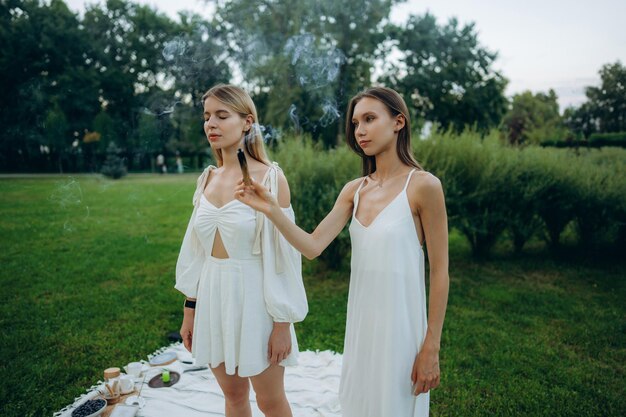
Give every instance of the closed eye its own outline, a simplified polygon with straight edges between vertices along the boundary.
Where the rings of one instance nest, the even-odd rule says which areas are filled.
[[[218,114],[217,117],[222,120],[224,120],[228,118],[228,115],[224,114]],[[208,122],[210,118],[210,115],[205,114],[203,120],[205,121],[203,122]]]

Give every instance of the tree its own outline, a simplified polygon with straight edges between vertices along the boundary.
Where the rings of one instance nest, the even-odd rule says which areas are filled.
[[[91,36],[98,54],[93,64],[99,70],[101,82],[100,98],[107,112],[116,122],[118,134],[116,141],[120,147],[135,154],[133,161],[141,161],[143,157],[157,151],[162,152],[169,141],[180,132],[180,125],[175,130],[171,118],[181,112],[198,113],[197,120],[201,118],[199,107],[200,96],[213,84],[229,81],[231,72],[225,60],[225,49],[219,44],[216,32],[210,23],[195,14],[180,13],[180,23],[175,22],[152,8],[120,0],[108,0],[104,6],[92,5],[85,15],[84,24]],[[156,128],[154,133],[145,133]]]
[[[181,13],[180,34],[166,42],[163,51],[163,55],[167,65],[167,71],[174,81],[174,86],[169,92],[171,96],[168,107],[161,110],[157,110],[157,114],[165,112],[171,123],[171,134],[166,146],[167,150],[173,153],[178,152],[197,155],[206,151],[208,144],[202,128],[202,109],[201,96],[214,84],[230,82],[231,70],[227,61],[228,56],[219,36],[211,23],[194,14]]]
[[[98,145],[99,151],[105,151],[108,147],[109,143],[114,142],[119,135],[120,134],[117,128],[115,121],[105,110],[101,110],[94,119],[93,124],[93,131],[100,134],[100,140],[98,141]]]
[[[388,44],[395,46],[401,54],[400,61],[389,63],[385,66],[384,82],[403,93],[406,101],[416,118],[437,123],[445,128],[451,127],[459,133],[468,125],[472,125],[482,132],[499,125],[507,103],[504,93],[507,80],[491,67],[498,55],[489,51],[479,43],[478,36],[473,23],[461,27],[454,17],[445,25],[439,26],[434,16],[428,13],[422,16],[411,15],[404,26],[391,25],[388,29]]]
[[[231,77],[231,69],[228,65],[226,51],[218,32],[211,23],[206,21],[200,15],[185,13],[180,13],[179,34],[166,42],[163,49],[162,54],[165,60],[167,71],[175,82],[174,91],[180,101],[188,102],[198,110],[202,107],[200,101],[202,95],[212,86],[218,83],[228,83]]]
[[[592,114],[589,103],[585,102],[581,106],[577,107],[571,106],[565,109],[563,116],[563,123],[574,135],[577,139],[588,138],[593,133],[597,132],[599,128],[597,125],[597,121]]]
[[[340,116],[350,96],[371,83],[371,76],[379,45],[384,39],[384,30],[392,5],[400,2],[392,0],[359,0],[348,2],[303,0],[289,1],[217,0],[214,22],[226,42],[233,65],[239,69],[260,108],[260,117],[263,122],[287,128],[292,127],[297,133],[308,132],[323,139],[326,144],[335,144],[343,128]]]
[[[508,111],[503,118],[501,128],[506,135],[509,143],[513,145],[519,145],[531,143],[538,144],[544,140],[549,139],[559,139],[566,134],[559,111],[559,107],[556,93],[552,89],[546,94],[541,92],[534,94],[529,91],[514,95],[512,102]]]
[[[159,142],[159,132],[158,128],[159,120],[151,114],[140,114],[138,121],[138,127],[135,133],[137,137],[137,141],[142,145],[137,148],[135,154],[140,156],[147,155],[150,159],[151,169],[153,169],[153,157],[156,152],[162,152],[162,146]]]
[[[68,125],[67,118],[57,104],[53,108],[48,111],[44,124],[45,137],[51,149],[51,151],[57,158],[58,169],[60,173],[63,173],[63,158],[66,152],[66,150],[70,145],[70,138],[68,135]]]
[[[172,154],[178,152],[184,155],[197,157],[191,161],[191,166],[196,169],[201,167],[202,163],[202,156],[208,152],[209,145],[203,129],[203,121],[200,110],[194,107],[185,107],[176,112],[172,118],[172,123],[174,127],[174,133],[166,145],[167,151]]]
[[[599,132],[603,133],[620,132],[626,131],[626,68],[619,61],[613,64],[607,64],[603,66],[599,72],[601,79],[601,83],[600,87],[595,87],[591,86],[586,88],[586,95],[590,104],[590,110],[597,120]]]
[[[626,132],[626,67],[618,61],[612,64],[606,64],[598,71],[602,82],[598,87],[591,86],[587,87],[585,93],[588,100],[579,107],[566,110],[565,118],[567,126],[580,135],[588,137],[593,133],[603,133]]]
[[[121,0],[108,0],[104,6],[90,5],[82,20],[61,0],[51,0],[49,4],[36,0],[2,2],[0,9],[0,34],[3,47],[0,56],[0,75],[3,81],[0,93],[0,153],[2,160],[10,167],[12,161],[17,159],[15,153],[26,153],[29,160],[37,154],[40,143],[52,141],[44,125],[48,112],[55,106],[54,114],[63,114],[69,131],[75,133],[64,138],[70,141],[91,129],[97,115],[105,111],[116,127],[114,134],[123,146],[127,146],[127,135],[136,125],[137,110],[142,104],[137,100],[139,91],[159,90],[157,75],[164,72],[161,54],[163,40],[176,32],[177,26],[166,17],[145,6],[140,6]],[[106,135],[110,141],[113,135]]]
[[[127,174],[127,170],[124,164],[124,160],[118,155],[121,151],[115,144],[114,142],[110,142],[107,148],[107,157],[105,161],[101,170],[102,174],[113,179],[119,179]]]
[[[68,131],[80,131],[89,126],[94,115],[99,109],[94,72],[85,61],[85,55],[89,49],[89,45],[80,26],[77,15],[70,11],[62,0],[52,0],[48,4],[35,0],[1,2],[0,8],[0,41],[3,46],[0,50],[0,145],[0,164],[8,170],[18,169],[20,160],[30,165],[39,153],[39,146],[51,140],[43,125],[54,106],[56,115],[63,114]]]
[[[167,64],[162,53],[166,43],[177,34],[179,28],[177,24],[163,14],[149,7],[121,0],[107,0],[104,5],[94,4],[88,6],[82,23],[94,54],[89,59],[90,64],[98,73],[98,90],[94,91],[108,114],[117,124],[119,137],[115,139],[121,148],[132,149],[135,144],[132,143],[134,129],[137,125],[137,117],[143,106],[142,98],[151,96],[154,92],[163,90],[161,79],[167,75]]]

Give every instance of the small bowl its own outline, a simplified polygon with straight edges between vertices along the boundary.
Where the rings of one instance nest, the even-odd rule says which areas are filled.
[[[117,404],[121,399],[121,395],[110,397],[112,396],[105,396],[104,398],[108,405]]]
[[[98,416],[103,413],[107,406],[107,402],[105,399],[98,397],[86,401],[71,412],[71,417],[94,417]],[[78,411],[83,407],[86,407],[86,404],[91,401],[97,401],[101,403],[100,408],[96,411],[90,414],[83,414]]]
[[[144,398],[140,396],[134,395],[126,398],[125,403],[127,405],[131,406],[135,406],[141,409],[142,408],[146,405],[146,402]]]

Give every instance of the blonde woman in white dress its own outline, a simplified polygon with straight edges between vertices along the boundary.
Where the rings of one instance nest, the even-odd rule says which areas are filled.
[[[233,198],[233,190],[242,175],[236,152],[241,147],[245,152],[251,177],[258,183],[264,184],[272,195],[285,218],[294,221],[287,182],[281,170],[267,159],[258,125],[257,112],[249,95],[243,89],[230,85],[219,85],[210,89],[202,98],[204,110],[204,130],[219,166],[207,168],[198,179],[193,201],[194,207],[181,248],[176,268],[176,288],[186,296],[182,326],[180,330],[184,345],[192,354],[197,364],[209,364],[225,396],[225,411],[227,417],[250,417],[249,386],[251,381],[259,409],[268,417],[288,417],[292,415],[284,390],[284,366],[297,364],[298,347],[292,323],[303,320],[308,310],[302,279],[300,254],[285,240],[266,217]]]
[[[448,238],[447,219],[442,185],[436,177],[422,169],[411,154],[409,112],[401,96],[392,89],[378,87],[367,90],[354,97],[349,104],[346,123],[347,144],[363,159],[363,176],[345,184],[332,210],[311,234],[302,230],[283,214],[279,203],[263,185],[257,182],[247,186],[240,182],[235,192],[236,198],[266,215],[293,246],[310,259],[319,255],[339,233],[351,217],[350,230],[352,245],[351,272],[343,362],[339,396],[343,417],[404,417],[429,416],[429,391],[440,384],[439,353],[449,285],[448,268]],[[430,270],[429,308],[427,317],[424,269],[424,244],[428,247]]]

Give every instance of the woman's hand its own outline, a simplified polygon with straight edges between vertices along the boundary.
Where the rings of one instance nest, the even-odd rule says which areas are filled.
[[[290,323],[279,323],[275,322],[268,344],[268,359],[272,365],[278,364],[288,356],[291,352],[291,344]]]
[[[235,198],[254,209],[261,212],[267,216],[274,209],[280,208],[279,203],[266,187],[251,178],[251,185],[246,186],[241,179],[235,189]]]
[[[413,394],[416,395],[427,392],[431,389],[435,388],[439,385],[440,381],[439,354],[439,350],[425,345],[417,355],[414,362],[411,377],[413,384]]]
[[[193,329],[195,314],[195,309],[189,308],[184,308],[184,315],[183,320],[180,331],[180,334],[183,340],[184,347],[191,353],[192,347]]]

